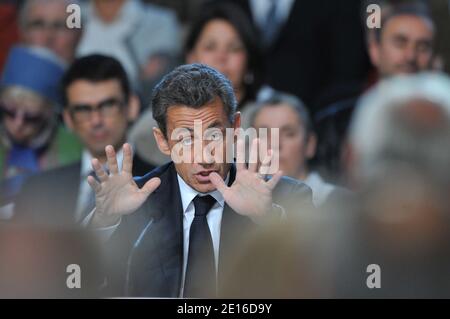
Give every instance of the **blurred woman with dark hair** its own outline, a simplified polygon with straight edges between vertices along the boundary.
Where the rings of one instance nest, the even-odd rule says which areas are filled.
[[[234,87],[239,106],[241,110],[247,102],[254,100],[261,85],[262,75],[262,59],[255,32],[252,25],[240,8],[230,3],[207,3],[203,12],[193,24],[185,45],[185,56],[188,63],[200,62],[213,67],[229,78]]]

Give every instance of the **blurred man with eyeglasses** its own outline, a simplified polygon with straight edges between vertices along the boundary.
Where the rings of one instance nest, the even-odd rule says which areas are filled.
[[[81,37],[81,29],[75,28],[71,29],[67,26],[66,21],[70,14],[67,11],[67,6],[71,4],[78,4],[78,0],[26,0],[21,9],[19,17],[19,22],[20,36],[24,44],[34,46],[45,47],[51,50],[63,60],[68,63],[73,61],[76,48]]]
[[[106,156],[104,150],[107,145],[112,145],[119,150],[125,142],[128,125],[136,118],[139,112],[139,100],[131,91],[126,72],[120,63],[114,58],[101,55],[91,55],[75,60],[62,79],[63,99],[64,106],[63,117],[66,124],[80,139],[84,148],[81,160],[71,165],[59,168],[31,178],[26,184],[16,204],[16,220],[47,225],[79,225],[95,205],[95,197],[93,192],[86,181],[87,176],[91,175],[95,177],[91,167],[91,158],[98,158],[106,167]],[[133,175],[143,175],[153,168],[135,156],[133,166]]]
[[[44,48],[33,48],[18,46],[10,51],[0,83],[0,207],[12,203],[27,176],[76,161],[80,158],[81,148],[79,143],[75,136],[62,127],[58,121],[57,107],[60,102],[58,91],[58,86],[64,71],[64,66],[60,64],[54,54]],[[4,207],[0,209],[0,219],[11,217],[11,210]]]

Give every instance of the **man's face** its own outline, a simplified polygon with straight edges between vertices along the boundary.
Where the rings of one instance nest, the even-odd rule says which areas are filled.
[[[287,176],[298,178],[306,172],[306,161],[314,155],[315,150],[315,146],[309,146],[305,134],[305,128],[298,115],[289,104],[281,104],[273,106],[266,106],[261,109],[256,116],[253,125],[258,131],[262,128],[268,129],[268,142],[272,140],[270,136],[270,129],[279,128],[279,156],[280,170]]]
[[[93,82],[81,79],[75,81],[67,87],[66,94],[68,104],[64,112],[64,119],[66,123],[80,138],[85,146],[91,153],[95,157],[100,158],[104,157],[104,150],[107,145],[112,145],[117,149],[121,147],[125,140],[126,133],[128,122],[131,118],[129,105],[124,96],[119,80],[114,79],[97,82]]]
[[[77,43],[81,34],[78,29],[69,29],[66,25],[66,20],[68,16],[66,9],[67,4],[63,1],[56,1],[38,1],[32,4],[29,8],[22,31],[22,38],[25,44],[48,48],[67,62],[72,61]]]
[[[227,163],[225,158],[232,145],[227,144],[226,133],[226,129],[232,127],[234,132],[240,125],[239,114],[236,114],[233,126],[230,122],[223,107],[222,102],[217,98],[211,103],[197,109],[185,106],[173,106],[168,109],[166,122],[167,132],[167,137],[164,137],[159,129],[155,129],[155,137],[162,152],[171,156],[175,163],[176,170],[186,183],[196,190],[203,193],[209,192],[215,190],[214,185],[210,182],[209,175],[212,172],[217,172],[224,180],[229,171],[231,163]],[[177,154],[188,160],[180,161],[175,158]],[[190,155],[187,159],[186,154]],[[207,150],[215,150],[210,152]]]
[[[16,143],[22,145],[28,145],[32,140],[38,136],[50,119],[52,115],[52,109],[42,98],[31,92],[20,89],[14,89],[10,90],[6,89],[0,98],[0,103],[1,113],[3,113],[3,124],[9,137]]]
[[[391,76],[401,74],[408,74],[415,73],[429,69],[431,65],[433,54],[433,47],[434,28],[432,22],[424,18],[412,15],[401,15],[390,18],[383,27],[380,40],[372,39],[369,50],[372,62],[376,67],[382,77]]]

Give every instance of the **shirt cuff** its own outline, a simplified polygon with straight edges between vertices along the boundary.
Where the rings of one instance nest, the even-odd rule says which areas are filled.
[[[106,227],[94,228],[90,228],[89,230],[93,232],[94,236],[102,243],[104,243],[108,241],[111,237],[120,224],[122,219],[118,219],[120,220],[114,225]],[[96,209],[95,207],[83,220],[81,224],[83,226],[81,227],[89,228],[90,223],[95,213]]]

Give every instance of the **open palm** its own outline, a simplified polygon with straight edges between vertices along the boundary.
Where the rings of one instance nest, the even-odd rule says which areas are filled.
[[[154,190],[160,185],[160,178],[155,178],[151,179],[141,188],[138,187],[133,178],[132,173],[132,150],[130,144],[124,144],[123,149],[123,161],[122,170],[119,171],[117,160],[114,148],[110,145],[105,148],[109,170],[109,174],[105,171],[100,163],[97,159],[93,159],[92,166],[97,176],[98,180],[91,176],[88,177],[88,182],[95,192],[96,200],[96,213],[97,217],[114,221],[118,220],[121,216],[129,214],[137,210]]]
[[[266,159],[259,163],[255,160],[246,167],[244,161],[238,161],[236,164],[237,171],[234,183],[229,188],[225,183],[218,173],[211,173],[210,177],[211,181],[222,194],[227,204],[237,213],[251,217],[257,217],[262,216],[272,208],[272,192],[282,176],[282,172],[278,171],[270,180],[266,181],[264,174],[259,173],[261,168],[270,165],[272,158],[272,152],[270,151]],[[237,145],[238,159],[243,157],[245,150],[244,141],[238,140]],[[251,153],[256,154],[259,142],[256,138],[252,144]]]

